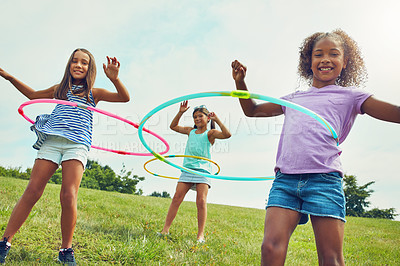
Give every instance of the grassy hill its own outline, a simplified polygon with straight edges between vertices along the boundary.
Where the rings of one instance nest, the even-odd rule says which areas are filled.
[[[171,229],[171,235],[162,239],[156,235],[162,228],[171,199],[129,195],[80,188],[78,199],[78,219],[74,239],[74,246],[77,262],[81,265],[137,264],[146,265],[260,265],[260,247],[263,235],[264,210],[209,204],[206,231],[206,243],[198,244],[196,240],[197,224],[195,202],[183,202]],[[7,265],[36,264],[55,264],[60,242],[60,210],[59,197],[60,185],[49,184],[44,194],[31,213],[27,221],[14,238],[12,248],[7,259]],[[347,265],[400,265],[400,222],[378,219],[358,218],[348,217],[345,232],[344,254]],[[314,238],[311,223],[297,227],[291,239],[286,265],[318,265]],[[0,234],[3,234],[13,207],[25,189],[27,181],[13,178],[0,177]]]

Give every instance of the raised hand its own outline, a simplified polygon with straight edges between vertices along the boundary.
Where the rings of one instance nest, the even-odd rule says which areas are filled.
[[[232,75],[234,80],[238,82],[239,81],[243,81],[245,77],[247,69],[247,67],[240,63],[240,62],[236,60],[231,63],[232,71]]]
[[[9,80],[13,79],[13,76],[8,73],[1,68],[0,69],[0,77],[1,75],[4,79]]]
[[[116,59],[116,57],[111,58],[107,56],[107,67],[103,62],[103,68],[106,75],[111,81],[115,81],[118,79],[118,75],[120,66],[120,62]]]
[[[188,101],[183,101],[180,105],[180,107],[179,112],[182,113],[186,112],[190,107],[188,107]]]

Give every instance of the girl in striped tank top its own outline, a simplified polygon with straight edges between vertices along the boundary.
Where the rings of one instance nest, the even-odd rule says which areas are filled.
[[[209,112],[204,105],[199,106],[194,108],[193,113],[194,127],[184,127],[178,125],[181,116],[189,109],[187,100],[181,103],[179,112],[171,122],[170,128],[179,133],[188,135],[188,139],[185,150],[185,155],[192,155],[211,159],[210,150],[216,139],[227,139],[231,137],[231,134],[224,124],[220,120],[214,112]],[[186,194],[191,189],[195,189],[197,194],[196,198],[198,225],[198,231],[197,238],[198,242],[205,242],[204,237],[204,231],[207,215],[207,196],[210,185],[208,178],[183,171],[178,181],[175,193],[168,211],[163,230],[158,234],[163,235],[169,234],[169,229]],[[211,167],[208,161],[185,157],[183,164],[184,167],[198,171],[209,173],[211,172]],[[208,130],[207,125],[211,120],[211,129]],[[217,123],[221,130],[215,129],[215,123]]]
[[[62,183],[60,197],[62,210],[61,221],[62,241],[58,259],[63,263],[75,264],[72,246],[72,240],[77,218],[77,197],[78,191],[87,160],[87,155],[91,145],[92,137],[92,111],[65,105],[57,105],[51,114],[39,116],[31,129],[37,134],[38,139],[33,147],[39,150],[32,170],[29,184],[14,208],[0,243],[0,262],[3,262],[11,246],[11,240],[27,218],[31,210],[42,194],[47,183],[61,164],[62,170]],[[71,55],[68,61],[62,81],[58,84],[43,90],[35,90],[0,68],[0,75],[11,82],[20,92],[30,99],[53,98],[82,103],[87,105],[94,106],[100,101],[117,102],[128,102],[131,98],[126,88],[118,77],[120,62],[115,58],[107,57],[107,65],[103,63],[103,68],[106,75],[115,86],[117,92],[113,92],[99,88],[93,88],[96,75],[96,68],[93,55],[85,49],[76,49]]]

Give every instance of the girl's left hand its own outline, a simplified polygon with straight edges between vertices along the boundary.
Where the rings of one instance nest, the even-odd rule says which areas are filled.
[[[106,75],[111,81],[114,81],[118,79],[118,75],[119,71],[120,63],[116,58],[116,57],[111,58],[107,56],[107,67],[103,62],[103,68]]]
[[[217,115],[213,112],[210,112],[208,116],[210,119],[214,121],[218,119]]]

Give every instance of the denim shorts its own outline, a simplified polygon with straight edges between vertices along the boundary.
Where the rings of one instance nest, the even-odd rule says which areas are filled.
[[[343,190],[343,180],[340,173],[336,172],[316,174],[284,174],[278,171],[272,185],[269,195],[266,208],[274,206],[290,209],[301,213],[301,218],[298,224],[303,224],[307,223],[309,215],[335,218],[346,222],[345,217],[345,196]]]
[[[48,135],[37,154],[36,159],[43,159],[51,161],[59,165],[65,161],[74,159],[80,161],[83,165],[84,169],[87,162],[87,158],[89,150],[86,145],[77,143],[69,140],[63,137],[51,135]]]
[[[211,184],[210,179],[204,176],[199,175],[190,173],[185,171],[182,171],[181,175],[178,181],[178,182],[191,183],[193,184],[191,188],[191,190],[196,190],[196,183],[203,183],[207,184],[209,188],[211,188]],[[206,173],[208,174],[209,172],[202,169],[193,169],[193,170]]]

